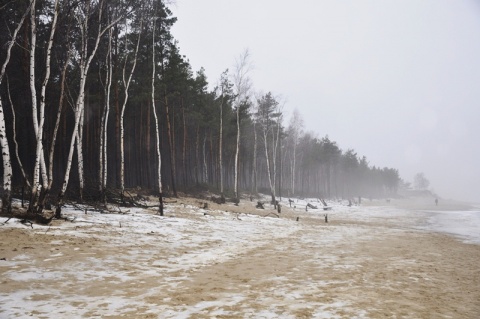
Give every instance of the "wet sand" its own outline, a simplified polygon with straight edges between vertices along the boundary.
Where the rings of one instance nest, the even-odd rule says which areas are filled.
[[[273,209],[255,210],[249,201],[239,206],[209,204],[208,214],[192,211],[186,205],[200,206],[198,199],[183,198],[170,205],[172,225],[176,219],[193,219],[200,225],[185,232],[185,238],[198,236],[204,223],[215,223],[215,218],[225,216],[242,227],[250,221],[244,213],[255,213],[273,224],[260,238],[230,231],[223,239],[213,238],[201,242],[163,245],[168,239],[159,233],[130,236],[111,225],[77,225],[73,233],[63,234],[61,230],[51,230],[47,227],[24,228],[0,226],[0,276],[0,318],[21,318],[26,317],[45,318],[82,318],[91,317],[114,318],[470,318],[480,318],[480,245],[466,244],[455,238],[445,235],[416,230],[411,216],[381,214],[364,218],[361,213],[370,209],[389,210],[380,203],[365,203],[358,210],[336,207],[329,214],[329,223],[324,222],[323,211],[311,213],[284,207],[280,216],[285,222],[279,223]],[[203,251],[210,253],[218,246],[222,246],[218,257],[201,264],[190,264],[192,256],[200,256]],[[172,262],[159,264],[159,259]]]

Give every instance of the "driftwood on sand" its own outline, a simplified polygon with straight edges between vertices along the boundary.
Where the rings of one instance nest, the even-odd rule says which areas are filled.
[[[49,224],[54,217],[56,213],[52,210],[43,209],[40,214],[34,211],[30,211],[25,208],[16,208],[12,209],[11,213],[0,213],[1,218],[2,217],[19,219],[23,221],[27,221],[45,225]]]

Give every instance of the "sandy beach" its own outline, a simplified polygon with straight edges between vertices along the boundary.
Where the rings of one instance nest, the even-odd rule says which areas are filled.
[[[268,204],[265,210],[255,209],[253,202],[242,201],[238,208],[232,204],[218,205],[209,202],[209,209],[201,209],[203,200],[183,197],[167,205],[167,215],[161,218],[152,210],[124,209],[124,214],[103,214],[66,208],[65,213],[69,221],[54,221],[51,226],[26,226],[14,220],[0,220],[0,318],[348,318],[480,318],[480,245],[467,243],[458,238],[420,229],[424,216],[417,214],[414,209],[435,209],[434,204],[395,200],[390,203],[362,201],[362,205],[349,207],[340,202],[333,203],[326,224],[323,209],[305,211],[306,201],[298,200],[290,207],[285,201],[280,215]],[[448,209],[465,209],[460,205],[451,203]]]

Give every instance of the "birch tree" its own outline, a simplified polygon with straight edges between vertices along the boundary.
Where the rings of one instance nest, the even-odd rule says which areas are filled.
[[[105,98],[104,107],[102,114],[100,131],[99,156],[99,185],[100,197],[105,204],[106,200],[107,167],[108,160],[107,147],[107,134],[108,122],[110,107],[110,98],[112,79],[113,70],[112,53],[112,38],[113,28],[110,28],[108,35],[108,45],[105,64],[106,66],[106,77],[104,87],[104,94]]]
[[[53,132],[51,139],[51,144],[49,152],[49,166],[48,170],[49,182],[48,189],[50,190],[52,186],[53,182],[53,175],[54,159],[55,147],[57,139],[63,108],[65,96],[66,78],[68,67],[70,63],[73,54],[73,50],[71,50],[70,43],[67,49],[68,53],[62,68],[61,74],[60,85],[60,92],[57,112],[56,117],[55,124]]]
[[[234,106],[236,113],[236,123],[237,131],[236,142],[235,161],[234,184],[234,192],[237,200],[239,200],[239,192],[238,188],[239,180],[239,159],[240,149],[241,127],[240,123],[241,105],[247,105],[247,103],[252,85],[249,75],[253,67],[250,61],[250,55],[248,49],[246,49],[235,62],[235,65],[233,77],[234,89],[235,97]]]
[[[127,77],[126,72],[128,61],[128,38],[125,39],[125,54],[126,52],[122,76],[122,81],[124,89],[124,98],[121,110],[120,121],[120,141],[121,163],[120,175],[121,189],[121,198],[123,203],[124,198],[125,182],[125,165],[124,142],[124,117],[125,111],[129,96],[129,88],[133,74],[134,73],[137,61],[138,50],[139,48],[143,23],[143,17],[141,17],[138,32],[137,42],[135,47],[134,56],[131,62],[132,65]],[[125,28],[127,28],[127,23],[125,23]]]
[[[30,32],[31,30],[29,57],[29,79],[31,96],[32,116],[34,131],[36,139],[36,143],[35,162],[33,175],[32,188],[29,211],[40,213],[42,209],[40,202],[44,202],[45,197],[48,185],[48,181],[43,148],[43,137],[45,117],[45,101],[46,87],[48,83],[50,75],[50,60],[51,50],[53,43],[53,39],[56,28],[58,2],[55,2],[53,21],[51,25],[50,37],[47,44],[45,76],[42,86],[40,104],[39,106],[37,101],[36,78],[36,62],[35,57],[37,45],[37,33],[36,0],[32,2],[32,10],[30,10]],[[43,194],[41,201],[39,195],[40,190]],[[42,175],[42,186],[40,180],[40,170]]]
[[[280,133],[281,118],[281,114],[279,111],[279,102],[273,97],[271,93],[267,93],[258,100],[258,109],[257,113],[258,123],[262,132],[265,154],[267,170],[267,174],[271,195],[272,204],[276,203],[275,183],[276,181],[276,160],[278,141]]]
[[[30,203],[29,210],[32,210],[35,200],[36,202],[37,192],[40,187],[40,155],[38,151],[40,147],[41,142],[38,137],[40,136],[38,119],[37,100],[35,84],[35,63],[36,41],[36,1],[34,0],[32,4],[32,9],[30,12],[30,29],[31,33],[29,54],[30,58],[29,62],[30,82],[31,99],[32,111],[32,115],[33,125],[35,133],[37,146],[36,149],[35,161],[33,179],[32,183],[33,187],[31,194],[31,198]]]
[[[165,45],[162,45],[161,56],[161,63],[163,86],[163,103],[165,111],[165,115],[167,127],[167,139],[169,147],[170,153],[170,168],[171,184],[173,193],[175,197],[178,197],[176,187],[176,171],[175,148],[175,142],[173,136],[174,133],[172,128],[170,116],[170,104],[169,95],[167,91],[166,74],[166,68]]]
[[[7,137],[3,105],[2,99],[0,94],[0,145],[2,153],[3,171],[3,184],[2,207],[2,213],[7,214],[11,214],[11,201],[12,179],[12,174],[13,174],[10,155],[9,144]],[[32,7],[34,0],[31,0],[26,10],[17,25],[12,34],[6,50],[5,59],[3,62],[0,72],[0,85],[1,85],[5,76],[6,68],[10,61],[12,48],[15,43],[18,33],[22,26]]]
[[[272,151],[273,173],[273,183],[274,195],[273,202],[276,209],[276,191],[275,193],[277,182],[277,175],[278,169],[277,171],[278,148],[282,133],[282,119],[283,121],[282,104],[278,103],[273,116],[277,120],[273,122],[276,124],[272,133]],[[281,153],[280,156],[281,158]]]
[[[43,183],[38,201],[35,205],[34,208],[37,214],[41,214],[45,204],[46,197],[50,190],[51,185],[47,170],[46,168],[43,144],[43,138],[45,118],[46,90],[50,78],[51,66],[51,54],[55,33],[57,28],[57,24],[59,8],[59,1],[56,0],[54,4],[54,9],[51,26],[50,34],[47,46],[45,66],[45,74],[41,89],[39,113],[39,116],[36,133],[36,151],[34,173],[34,178],[32,196],[32,200],[34,201],[37,195],[39,182],[38,172],[41,165]],[[34,123],[37,115],[36,108],[36,99],[34,77],[34,54],[31,53],[31,72],[32,104]],[[32,27],[32,39],[35,37],[35,18],[33,14],[35,10],[31,10],[32,14],[32,19],[31,23]],[[34,41],[32,40],[32,50],[35,51],[34,46]],[[33,6],[35,6],[35,0]]]
[[[290,154],[290,183],[291,195],[294,196],[295,194],[296,172],[297,154],[297,149],[299,141],[300,136],[302,132],[303,125],[303,121],[299,112],[297,108],[295,108],[290,122],[288,130],[289,142],[289,147],[291,151]]]
[[[76,151],[77,157],[77,164],[79,183],[79,198],[81,202],[83,199],[84,181],[84,177],[83,142],[83,131],[84,127],[85,109],[83,104],[80,114],[80,117],[75,137],[75,145],[77,152]]]
[[[158,181],[159,207],[159,213],[162,217],[164,214],[163,200],[162,179],[161,169],[162,165],[160,145],[160,134],[159,130],[158,119],[155,104],[155,86],[156,68],[155,55],[156,57],[155,48],[155,36],[156,24],[155,22],[156,18],[153,19],[152,36],[152,71],[151,82],[152,86],[151,91],[151,101],[154,117],[155,122],[156,142],[156,148],[158,167],[158,173],[157,177]]]
[[[79,77],[80,77],[77,100],[75,104],[74,117],[74,125],[68,155],[67,164],[61,189],[58,196],[57,202],[56,217],[61,218],[61,207],[63,204],[63,199],[68,185],[72,163],[73,155],[77,140],[80,136],[79,129],[81,123],[84,110],[85,90],[87,76],[89,71],[90,65],[96,53],[103,34],[107,31],[120,20],[122,19],[122,16],[114,17],[110,23],[106,25],[101,24],[106,0],[102,0],[97,3],[98,26],[98,30],[94,38],[94,43],[93,48],[89,49],[89,32],[90,20],[93,12],[91,0],[79,3],[75,10],[75,16],[79,26],[81,37],[81,46],[78,54],[80,59],[79,64]]]
[[[253,123],[253,132],[254,136],[253,151],[252,174],[251,187],[251,193],[254,194],[258,193],[257,184],[257,156],[258,146],[257,125],[257,104],[255,104],[255,108],[252,113]]]
[[[15,156],[24,180],[25,185],[29,188],[31,188],[31,186],[30,182],[27,177],[23,164],[19,155],[19,146],[16,135],[16,114],[13,101],[11,95],[10,90],[10,86],[9,81],[7,76],[7,92],[11,109],[12,115],[12,125],[13,137],[12,139],[15,146]],[[23,203],[22,201],[22,205],[23,207]]]
[[[37,94],[35,84],[36,80],[35,71],[35,56],[37,44],[36,43],[37,36],[36,7],[36,1],[34,0],[32,4],[32,10],[30,10],[30,27],[31,35],[30,39],[29,62],[29,71],[32,112],[33,125],[36,138],[36,143],[35,162],[33,176],[31,198],[30,200],[29,211],[33,212],[33,211],[37,205],[38,193],[41,188],[40,181],[40,167],[42,164],[42,174],[43,182],[46,183],[47,181],[45,173],[45,165],[42,145],[44,114],[44,110],[41,106],[39,110],[37,103]],[[47,61],[47,68],[49,64]]]
[[[224,188],[224,177],[223,154],[223,113],[224,109],[228,96],[231,92],[232,85],[229,81],[228,76],[228,70],[225,70],[220,77],[220,81],[219,85],[217,89],[219,96],[219,109],[220,113],[219,120],[219,162],[220,184],[220,189],[221,203],[225,203]]]

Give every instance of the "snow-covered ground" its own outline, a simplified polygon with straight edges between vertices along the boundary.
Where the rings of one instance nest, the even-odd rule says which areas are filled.
[[[369,318],[383,307],[370,297],[365,305],[360,295],[366,284],[365,268],[377,259],[363,252],[365,243],[375,242],[376,238],[433,230],[450,232],[464,221],[468,227],[469,240],[480,234],[478,212],[449,212],[421,213],[399,209],[388,205],[347,206],[345,202],[328,202],[332,209],[325,212],[315,199],[297,200],[291,206],[285,198],[280,219],[270,206],[265,210],[255,209],[250,202],[243,208],[227,205],[204,210],[191,201],[168,204],[164,218],[156,215],[154,211],[132,208],[121,214],[105,214],[66,207],[63,212],[69,221],[46,226],[33,225],[33,229],[13,220],[0,226],[2,245],[0,267],[2,282],[0,286],[0,318],[259,318]],[[392,256],[387,267],[411,267],[414,259]],[[393,289],[399,282],[384,281],[381,289]],[[307,203],[315,204],[319,209],[304,210]],[[420,280],[409,270],[408,280]],[[393,307],[389,315],[397,316]],[[349,287],[350,295],[346,295],[345,287]],[[328,213],[329,224],[323,220]],[[348,277],[358,277],[358,282]]]

